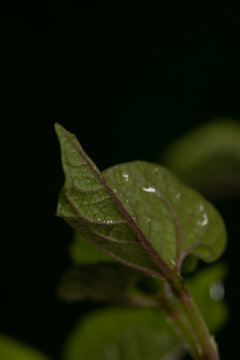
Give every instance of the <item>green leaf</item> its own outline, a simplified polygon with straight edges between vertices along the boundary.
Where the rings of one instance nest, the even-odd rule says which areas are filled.
[[[120,309],[117,308],[96,312],[86,316],[84,320],[79,322],[76,327],[72,332],[64,348],[64,353],[63,360],[75,360],[80,359],[93,360],[97,359],[106,360],[135,360],[143,359],[152,360],[164,358],[176,360],[181,357],[183,350],[183,346],[168,322],[164,314],[157,309]],[[226,274],[226,267],[222,264],[217,264],[206,269],[202,269],[186,280],[187,286],[194,298],[208,325],[211,332],[215,333],[223,326],[227,319],[228,313],[226,304],[224,300],[223,280]],[[160,290],[160,279],[154,279],[159,285]],[[142,276],[147,281],[153,279]]]
[[[0,359],[5,360],[49,360],[49,358],[36,350],[31,348],[31,347],[21,343],[8,337],[4,335],[0,335]]]
[[[212,197],[223,198],[240,195],[240,126],[239,122],[228,119],[218,119],[210,122],[198,127],[175,141],[167,147],[160,161],[187,183],[195,187],[205,194]]]
[[[72,258],[74,263],[77,264],[83,265],[84,264],[93,264],[97,262],[102,261],[106,262],[107,261],[111,262],[115,261],[113,259],[91,243],[91,242],[87,240],[77,233],[74,233],[73,240],[70,250],[70,254]]]
[[[158,302],[150,299],[150,298],[136,290],[135,286],[142,276],[140,272],[117,263],[111,263],[100,263],[89,265],[80,266],[69,270],[63,277],[59,290],[59,294],[62,299],[71,302],[85,300],[91,300],[99,302],[103,302],[126,305],[126,304],[146,306],[157,306]]]
[[[190,254],[188,256],[187,255],[183,261],[181,271],[183,275],[189,274],[193,272],[197,269],[198,264],[198,260],[194,255]]]
[[[160,307],[156,298],[162,289],[162,279],[156,278],[146,277],[139,272],[117,263],[98,263],[96,264],[82,266],[72,269],[65,274],[62,281],[59,292],[61,297],[67,301],[80,301],[89,299],[98,302],[103,302],[115,304],[128,304],[141,306]],[[202,269],[189,278],[186,278],[186,284],[190,292],[198,306],[210,330],[214,333],[222,327],[227,320],[228,312],[226,304],[224,300],[224,287],[223,282],[226,275],[226,267],[222,264],[217,264],[206,269]]]
[[[226,236],[224,224],[222,219],[214,207],[208,202],[198,193],[180,182],[166,169],[158,165],[142,162],[131,162],[133,163],[121,164],[104,171],[104,175],[108,183],[112,188],[116,189],[116,193],[129,213],[143,233],[167,264],[173,267],[177,266],[180,268],[182,261],[187,255],[191,253],[207,262],[211,262],[217,259],[225,248]]]
[[[192,296],[201,312],[203,317],[212,333],[216,333],[226,322],[228,317],[228,309],[226,304],[224,300],[224,286],[223,282],[225,278],[226,274],[226,267],[222,264],[216,264],[216,265],[203,269],[195,274],[189,279],[185,282]]]
[[[171,267],[180,269],[183,259],[190,253],[207,262],[211,262],[217,259],[225,249],[226,239],[225,227],[221,217],[214,207],[195,191],[179,182],[169,171],[159,165],[139,161],[117,165],[101,173],[85,153],[74,135],[68,132],[58,124],[56,128],[62,151],[62,161],[65,174],[65,184],[59,199],[57,215],[63,218],[79,233],[115,259],[151,275],[160,276],[162,271],[166,275]]]
[[[159,276],[160,272],[156,265],[140,244],[138,239],[129,225],[127,221],[120,212],[116,203],[117,199],[111,190],[100,172],[84,152],[74,135],[68,132],[56,123],[56,131],[58,135],[62,152],[62,162],[65,175],[65,184],[60,194],[57,211],[57,215],[61,217],[74,228],[77,232],[100,248],[115,259],[140,270],[148,274]]]
[[[88,360],[155,360],[163,359],[176,360],[181,358],[184,352],[181,343],[170,325],[166,321],[165,317],[157,310],[143,309],[109,309],[96,312],[88,316],[76,326],[69,338],[64,348],[63,356],[63,360],[77,360],[81,359]]]

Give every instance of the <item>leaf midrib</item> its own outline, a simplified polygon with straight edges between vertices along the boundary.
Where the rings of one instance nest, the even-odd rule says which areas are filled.
[[[144,248],[145,248],[148,253],[166,278],[173,272],[172,268],[162,259],[142,232],[141,230],[132,218],[119,199],[110,188],[101,172],[98,169],[92,162],[81,148],[76,145],[79,143],[75,143],[67,132],[65,135],[69,141],[79,154],[85,161],[93,173],[100,181],[104,188],[107,192],[113,201],[117,208],[121,214],[126,220],[128,224],[135,234]],[[75,135],[72,136],[76,139]],[[62,126],[60,129],[62,130]]]

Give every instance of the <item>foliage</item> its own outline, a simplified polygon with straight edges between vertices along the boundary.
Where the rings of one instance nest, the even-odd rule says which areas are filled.
[[[164,271],[163,267],[180,270],[183,259],[189,254],[192,253],[203,260],[209,262],[216,260],[224,250],[226,242],[226,234],[224,224],[216,209],[197,192],[179,182],[169,171],[159,165],[139,161],[115,166],[107,170],[102,174],[82,149],[75,136],[57,124],[56,129],[62,149],[62,161],[65,174],[65,184],[59,199],[57,214],[70,224],[75,230],[117,260],[151,275],[159,276]]]
[[[0,335],[0,358],[3,360],[49,360],[49,358],[48,357],[43,355],[39,352],[26,345],[23,344],[4,335]]]
[[[76,137],[57,123],[55,127],[60,142],[65,180],[64,186],[60,194],[57,211],[57,215],[61,217],[81,235],[80,242],[86,247],[86,239],[107,255],[104,259],[97,250],[87,255],[83,265],[71,270],[64,277],[60,291],[61,296],[69,300],[79,300],[90,299],[96,301],[153,307],[162,307],[167,316],[172,317],[178,327],[193,356],[200,359],[218,359],[217,351],[199,311],[196,307],[183,282],[180,273],[183,265],[184,272],[193,271],[197,264],[194,259],[198,258],[206,262],[214,262],[223,252],[226,245],[226,234],[224,222],[215,208],[197,192],[179,181],[170,171],[159,165],[138,161],[117,165],[101,172],[83,150]],[[210,278],[199,275],[188,285],[206,320],[212,309],[211,320],[207,320],[209,328],[215,331],[224,321],[226,317],[225,305],[221,303],[212,307],[210,302],[217,299],[209,299],[209,286],[211,297],[217,296],[220,301],[221,283],[218,283],[218,294],[213,279],[223,276],[223,270],[219,268],[214,270]],[[103,344],[103,356],[100,349],[88,359],[95,359],[97,355],[101,358],[118,359],[123,353],[130,357],[131,347],[127,340],[119,340],[131,326],[127,319],[123,328],[123,335],[111,311],[109,317],[112,321],[107,345]],[[75,262],[81,262],[81,255],[79,238],[75,238],[72,254]],[[165,332],[166,321],[159,320],[158,333]],[[115,343],[114,350],[105,354],[104,350],[110,341]],[[140,344],[132,354],[132,359],[139,358]],[[140,286],[145,279],[149,289],[154,284],[150,293]],[[83,352],[85,339],[80,347],[81,357],[86,357],[89,351]],[[164,355],[175,348],[172,343],[170,350],[160,346]],[[100,335],[97,331],[97,339],[106,338],[102,330]],[[204,288],[208,290],[199,292],[199,283]],[[117,337],[112,339],[116,325]],[[94,322],[92,330],[100,327]],[[160,349],[150,356],[154,359]],[[135,343],[135,337],[139,335],[133,336],[131,343]],[[143,335],[142,346],[147,338]],[[181,337],[177,344],[183,344]],[[142,353],[150,355],[146,349]],[[88,243],[87,250],[92,249]],[[88,328],[88,318],[85,326]]]
[[[211,198],[223,199],[238,196],[240,195],[240,127],[239,122],[229,119],[219,119],[213,120],[194,129],[168,145],[163,154],[160,158],[162,163],[164,164],[185,182],[198,189]]]
[[[75,360],[83,358],[87,360],[95,360],[99,358],[106,360],[118,360],[122,359],[133,360],[138,360],[141,353],[141,360],[147,360],[164,359],[164,356],[169,359],[180,360],[185,353],[183,344],[172,327],[164,313],[159,311],[157,307],[153,309],[147,308],[138,310],[134,308],[110,308],[106,310],[95,311],[79,322],[73,330],[64,348],[63,360]],[[227,308],[222,295],[223,288],[216,288],[221,286],[226,270],[224,265],[213,265],[210,269],[204,269],[198,272],[194,277],[187,280],[187,285],[200,309],[211,331],[215,332],[223,326],[227,318]],[[95,276],[89,285],[90,292],[88,293],[89,299],[96,300],[92,293],[99,290],[95,285],[98,280]],[[80,286],[82,281],[79,281],[76,295],[84,294]],[[113,288],[110,287],[104,290],[111,294]],[[216,292],[214,297],[214,287]]]
[[[75,136],[56,123],[56,130],[61,148],[62,163],[65,175],[65,182],[60,194],[56,213],[76,230],[70,250],[73,266],[62,277],[58,291],[62,300],[70,302],[89,301],[113,305],[88,314],[76,324],[63,346],[62,360],[132,360],[183,359],[189,350],[194,359],[219,359],[215,344],[208,330],[214,334],[227,322],[228,312],[224,297],[223,281],[226,275],[226,267],[222,262],[205,269],[201,262],[212,263],[222,255],[226,246],[226,232],[223,219],[214,206],[196,191],[181,182],[167,169],[161,165],[138,161],[116,165],[102,172],[97,167],[84,151]],[[184,181],[210,196],[226,197],[237,193],[240,173],[240,126],[236,123],[222,120],[210,123],[182,138],[169,146],[162,157],[162,162]],[[46,356],[6,336],[0,336],[0,359],[45,360]],[[223,191],[225,184],[233,186],[233,193]]]
[[[173,330],[171,325],[166,322],[164,317],[158,310],[140,309],[128,309],[110,308],[92,314],[88,316],[76,326],[65,347],[63,360],[75,360],[79,359],[94,360],[98,359],[105,360],[137,360],[141,358],[143,360],[156,360],[161,359],[166,355],[172,354],[176,360],[175,356],[182,355],[184,352],[178,338]]]

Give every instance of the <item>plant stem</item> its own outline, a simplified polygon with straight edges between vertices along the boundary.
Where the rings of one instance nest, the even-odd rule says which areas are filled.
[[[202,316],[199,310],[189,292],[186,288],[180,276],[176,276],[170,284],[172,288],[187,316],[197,337],[198,341],[199,354],[197,359],[212,360],[219,360],[219,356],[217,346],[214,339],[210,333]]]
[[[167,315],[176,326],[178,331],[180,331],[180,334],[185,344],[187,351],[191,353],[192,357],[197,360],[202,358],[201,354],[199,351],[198,340],[193,330],[185,316],[176,306],[176,305],[171,297],[167,288],[168,284],[165,284],[164,288],[158,298],[162,309],[164,310]]]

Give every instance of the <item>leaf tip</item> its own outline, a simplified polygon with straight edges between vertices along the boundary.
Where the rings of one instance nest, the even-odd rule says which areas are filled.
[[[54,124],[54,128],[57,135],[59,136],[61,131],[64,129],[63,126],[56,122]]]

